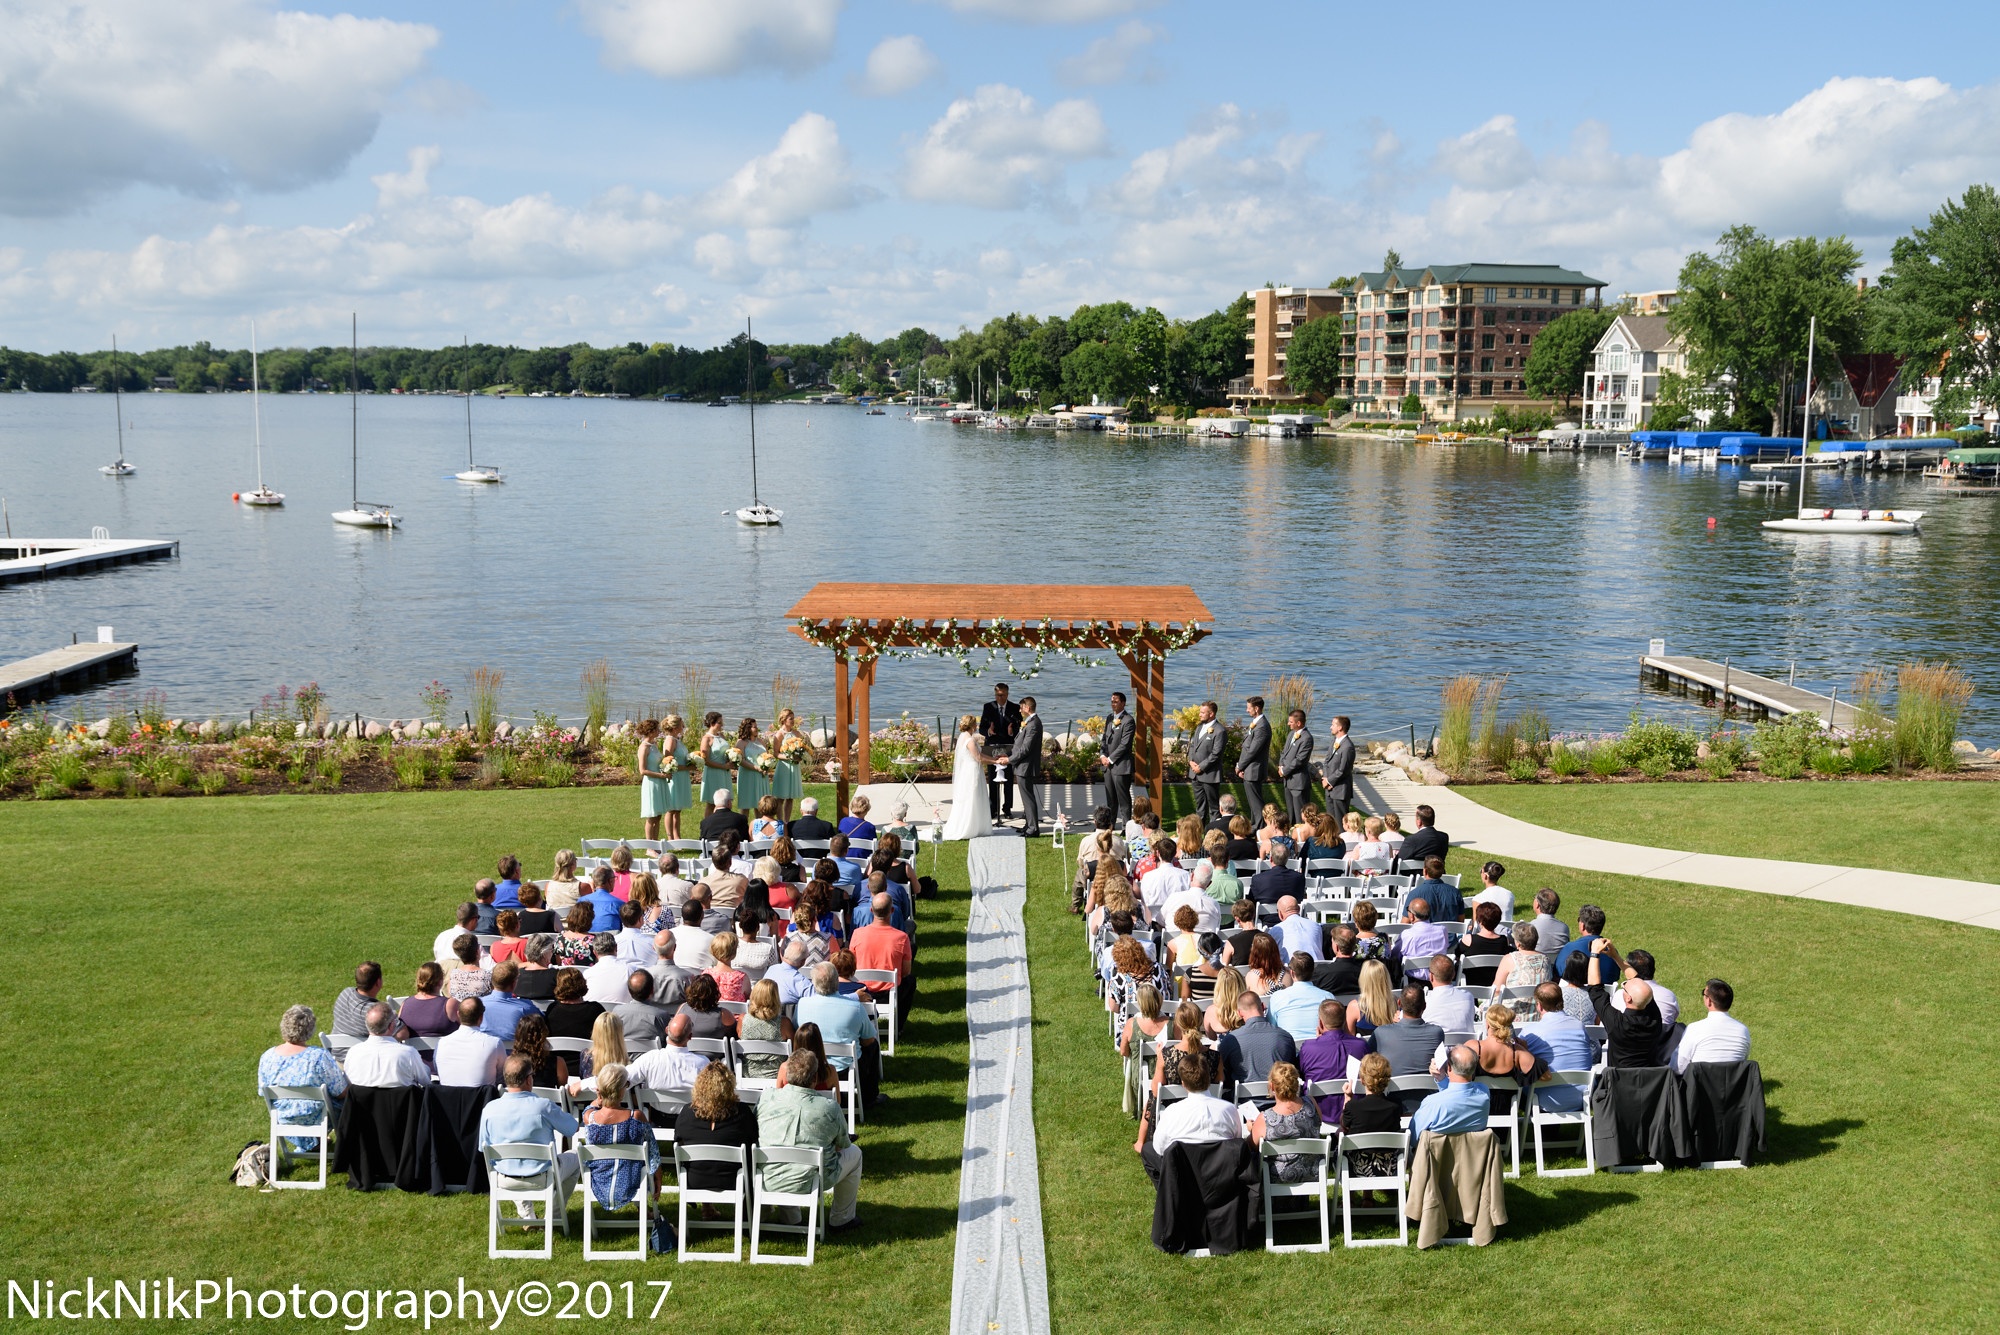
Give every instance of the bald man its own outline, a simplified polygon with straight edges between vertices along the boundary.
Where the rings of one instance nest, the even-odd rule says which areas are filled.
[[[1601,936],[1590,940],[1586,991],[1599,1022],[1605,1028],[1607,1065],[1618,1067],[1654,1067],[1662,1064],[1660,1056],[1666,1029],[1649,982],[1634,975],[1623,982],[1623,1009],[1613,1006],[1604,981],[1607,955],[1615,966],[1617,957],[1614,945]]]

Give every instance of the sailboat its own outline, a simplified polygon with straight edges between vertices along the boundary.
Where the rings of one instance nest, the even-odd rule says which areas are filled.
[[[745,398],[750,408],[750,435],[753,493],[752,502],[749,506],[737,509],[734,513],[739,522],[752,526],[776,526],[782,524],[783,512],[761,502],[758,494],[755,425],[755,411],[751,322],[746,318],[746,389]]]
[[[335,523],[358,528],[394,529],[400,520],[387,505],[358,501],[358,317],[351,317],[351,359],[350,382],[351,426],[351,501],[349,509],[332,513]]]
[[[1805,481],[1808,469],[1805,445],[1811,438],[1811,403],[1812,371],[1816,340],[1816,315],[1809,325],[1808,358],[1805,383],[1805,411],[1799,463],[1799,499],[1797,512],[1792,517],[1763,521],[1762,527],[1772,531],[1849,535],[1905,535],[1917,533],[1924,512],[1908,510],[1824,509],[1808,512],[1805,505]]]
[[[465,342],[464,394],[466,401],[466,420],[467,464],[466,469],[454,475],[457,480],[474,484],[497,483],[504,481],[499,466],[477,464],[473,462],[472,425],[472,394],[470,386],[469,336]]]
[[[135,473],[136,469],[126,461],[123,447],[122,430],[123,426],[121,380],[115,333],[112,337],[112,376],[114,388],[114,399],[117,410],[118,456],[115,462],[101,467],[99,471],[105,475],[115,477],[126,477]]]
[[[261,426],[260,381],[257,344],[253,320],[251,327],[253,373],[252,377],[253,399],[253,426],[257,475],[257,486],[254,490],[241,494],[240,499],[246,505],[262,507],[280,507],[284,505],[285,495],[268,487],[264,481],[261,468]]]

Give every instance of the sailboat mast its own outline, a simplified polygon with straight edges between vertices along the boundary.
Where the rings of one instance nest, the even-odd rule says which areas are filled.
[[[746,397],[750,412],[750,437],[753,479],[753,507],[760,504],[757,482],[757,459],[756,454],[754,389],[752,382],[753,348],[752,320],[746,316]]]
[[[258,363],[258,350],[253,319],[251,323],[251,331],[253,370],[253,437],[255,444],[256,468],[258,488],[260,493],[265,489],[261,469],[261,432],[260,389]]]
[[[122,388],[115,332],[112,336],[112,377],[114,385],[114,399],[117,418],[118,461],[122,466],[124,459],[122,436]]]
[[[350,376],[351,433],[351,509],[358,509],[358,313],[351,313],[351,353]]]
[[[1799,477],[1798,516],[1803,517],[1805,508],[1806,450],[1810,440],[1812,374],[1816,337],[1816,315],[1810,318],[1808,356],[1804,393],[1804,415],[1799,462]]]
[[[465,341],[465,357],[463,378],[466,403],[466,427],[468,470],[473,469],[472,418],[472,408],[470,386],[469,336],[463,336]]]

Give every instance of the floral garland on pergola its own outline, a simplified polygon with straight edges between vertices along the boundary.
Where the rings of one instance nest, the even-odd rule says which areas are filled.
[[[1093,639],[1104,642],[1116,655],[1129,655],[1141,662],[1158,661],[1193,644],[1203,633],[1202,625],[1192,621],[1179,628],[1139,620],[1134,628],[1103,620],[1057,626],[1046,620],[1016,623],[1001,619],[963,621],[948,617],[935,627],[905,617],[872,624],[860,620],[798,621],[798,630],[811,643],[865,663],[884,656],[905,660],[934,656],[953,657],[970,677],[982,676],[1000,656],[1010,674],[1026,680],[1037,676],[1048,652],[1056,653],[1083,667],[1103,667],[1112,660],[1095,656],[1087,649]],[[1027,668],[1017,665],[1011,653],[1030,637],[1035,656]],[[975,664],[973,654],[984,649],[985,658]],[[885,643],[899,638],[911,641],[908,645]],[[966,632],[970,632],[970,644],[962,641]]]

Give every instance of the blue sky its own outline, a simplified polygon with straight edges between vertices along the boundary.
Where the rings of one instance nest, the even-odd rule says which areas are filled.
[[[1879,7],[1682,4],[1669,11],[1545,4],[1494,27],[1491,7],[1444,3],[1397,11],[1342,4],[1148,4],[1125,0],[590,0],[296,6],[277,0],[0,0],[10,38],[0,59],[0,342],[45,349],[209,339],[240,345],[254,316],[266,343],[329,341],[355,309],[377,341],[719,341],[752,313],[772,340],[972,325],[1009,310],[1056,312],[1115,297],[1196,315],[1263,281],[1313,283],[1377,263],[1391,244],[1410,262],[1535,261],[1580,267],[1621,290],[1670,285],[1681,258],[1738,220],[1781,234],[1846,232],[1880,268],[1891,239],[1971,182],[2000,178],[2000,89],[1983,58],[2000,24],[1990,6],[1935,5],[1919,33],[1892,33]]]

